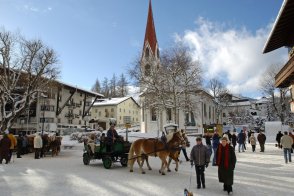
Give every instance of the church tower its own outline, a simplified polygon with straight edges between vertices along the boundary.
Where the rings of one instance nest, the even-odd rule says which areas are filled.
[[[156,70],[160,64],[159,49],[156,34],[153,16],[151,0],[149,0],[149,4],[147,20],[144,42],[143,46],[141,59],[140,64],[142,77],[144,77],[144,80],[149,80],[152,72],[156,72]],[[141,83],[140,85],[141,97],[140,95],[141,109],[141,131],[146,132],[152,130],[158,130],[162,125],[157,125],[158,120],[158,116],[155,108],[145,107],[146,102],[145,101],[146,96],[145,92],[146,86]]]
[[[149,4],[147,21],[145,35],[143,48],[142,53],[141,62],[141,66],[143,73],[143,74],[147,78],[150,73],[153,67],[158,65],[159,63],[159,49],[156,34],[154,22],[152,9],[151,0],[149,0]]]

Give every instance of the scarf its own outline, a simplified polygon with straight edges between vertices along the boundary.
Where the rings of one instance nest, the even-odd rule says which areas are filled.
[[[217,165],[220,166],[222,159],[222,152],[224,149],[224,168],[227,169],[228,169],[229,165],[229,147],[228,143],[224,148],[221,143],[220,145],[219,143],[217,158]]]

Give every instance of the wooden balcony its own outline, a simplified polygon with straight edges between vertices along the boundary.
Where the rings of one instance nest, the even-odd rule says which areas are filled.
[[[294,86],[294,54],[289,60],[279,72],[275,77],[275,86],[281,88],[289,87],[289,86],[293,84]]]

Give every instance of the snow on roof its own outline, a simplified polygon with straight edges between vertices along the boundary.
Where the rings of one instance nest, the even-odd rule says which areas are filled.
[[[76,86],[63,82],[57,80],[55,81],[65,86],[69,86],[68,87],[76,89],[90,94],[101,97],[104,97],[104,95],[102,95],[102,94],[87,90],[83,88]]]
[[[233,102],[229,103],[229,106],[250,106],[251,104],[251,102],[249,101],[244,101],[240,102]]]
[[[94,103],[94,106],[98,106],[111,105],[116,105],[122,102],[127,100],[128,99],[133,97],[121,97],[119,98],[115,98],[101,99]]]

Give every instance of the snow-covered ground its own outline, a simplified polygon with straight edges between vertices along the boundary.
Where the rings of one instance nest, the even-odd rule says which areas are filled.
[[[72,196],[122,195],[161,195],[174,196],[183,195],[184,188],[189,188],[190,175],[192,174],[192,181],[190,189],[195,195],[203,196],[227,195],[222,189],[222,184],[218,183],[217,168],[210,165],[205,171],[206,177],[206,189],[196,189],[196,180],[194,168],[191,168],[190,163],[183,161],[178,172],[173,171],[164,176],[159,174],[160,162],[158,158],[151,158],[150,163],[153,169],[150,171],[146,169],[146,174],[140,174],[136,163],[133,174],[129,172],[128,168],[121,167],[119,163],[115,164],[112,168],[108,170],[103,167],[101,159],[92,162],[87,166],[83,165],[82,158],[83,146],[74,142],[69,142],[75,146],[71,149],[62,150],[59,156],[53,158],[48,156],[42,159],[34,160],[33,154],[25,155],[20,159],[16,159],[13,163],[6,165],[4,164],[0,165],[0,196],[41,196],[46,195],[63,196],[68,195]],[[260,153],[257,145],[257,152],[253,153],[249,147],[245,153],[237,153],[237,163],[233,188],[233,195],[278,195],[289,196],[294,194],[294,163],[285,164],[281,150],[277,149],[273,144],[267,144],[265,148],[265,153]],[[136,138],[132,136],[141,137],[146,136],[139,133],[130,133],[130,141]],[[195,138],[191,137],[190,140],[195,145]],[[68,144],[67,138],[65,138],[63,143]],[[191,148],[187,148],[188,154]],[[172,163],[171,168],[176,167]],[[146,137],[153,136],[151,134]]]

